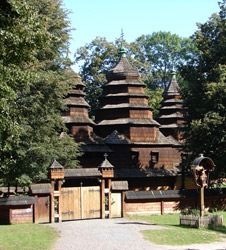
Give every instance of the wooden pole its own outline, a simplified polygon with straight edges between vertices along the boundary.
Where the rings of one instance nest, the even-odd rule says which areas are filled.
[[[81,181],[80,186],[80,207],[81,215],[81,219],[83,219],[83,192],[82,187],[83,183]]]
[[[104,219],[105,217],[105,181],[106,180],[102,179],[101,184],[101,218]]]
[[[124,190],[121,194],[121,206],[122,204],[121,211],[121,217],[124,217],[125,215],[125,193]]]
[[[204,204],[204,187],[203,185],[200,189],[200,215],[201,217],[204,216],[205,205]]]
[[[52,190],[50,197],[50,222],[52,223],[56,222],[54,220],[54,180],[51,180],[51,184]]]
[[[62,222],[62,213],[61,208],[62,204],[60,203],[62,203],[61,198],[61,187],[62,183],[61,180],[58,180],[58,189],[59,193],[58,200],[58,210],[59,218],[59,222]]]
[[[108,179],[108,191],[109,189],[108,196],[108,204],[109,214],[109,218],[111,218],[111,179]]]
[[[161,200],[161,215],[164,215],[164,202],[165,201]]]

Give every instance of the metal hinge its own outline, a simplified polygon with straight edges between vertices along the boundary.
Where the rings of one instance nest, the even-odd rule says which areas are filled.
[[[100,210],[93,210],[95,209],[89,211],[89,213],[101,212],[100,211],[102,210],[98,209]]]
[[[70,194],[74,192],[71,190],[67,190],[69,191],[61,191],[61,194],[66,194],[64,193]]]
[[[75,213],[73,211],[70,211],[66,212],[62,212],[62,216],[63,215],[69,214],[68,215]]]
[[[89,192],[100,192],[100,189],[90,189]]]

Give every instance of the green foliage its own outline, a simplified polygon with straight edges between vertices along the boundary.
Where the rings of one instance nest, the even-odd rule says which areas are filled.
[[[190,38],[182,38],[175,34],[171,34],[170,32],[163,32],[153,32],[152,34],[144,35],[140,36],[136,41],[140,52],[136,56],[137,61],[146,61],[150,63],[151,69],[151,74],[153,75],[153,79],[152,84],[157,87],[166,88],[167,84],[171,77],[170,73],[174,65],[177,69],[182,65],[186,65],[190,60],[196,56],[196,48],[194,44]],[[179,79],[181,78],[179,72],[177,78]]]
[[[29,250],[44,249],[50,249],[52,245],[56,240],[58,236],[58,234],[53,228],[42,225],[34,224],[19,224],[17,225],[0,225],[0,248],[5,249],[12,249],[10,250],[17,249]]]
[[[67,13],[61,8],[60,1],[43,0],[37,1],[3,0],[0,5],[0,42],[2,46],[0,48],[0,77],[1,81],[0,92],[0,107],[1,111],[0,126],[0,166],[1,182],[5,184],[19,185],[23,186],[32,182],[46,179],[47,169],[51,162],[53,155],[57,155],[59,160],[67,166],[73,167],[77,166],[78,146],[72,138],[59,136],[61,132],[66,131],[65,126],[61,118],[61,110],[65,109],[63,99],[71,86],[70,76],[66,69],[70,65],[70,61],[64,56],[67,50],[70,28],[67,19]]]
[[[225,17],[226,13],[226,2],[224,0],[219,4],[221,9],[219,14],[215,14],[204,24],[198,24],[198,30],[193,37],[199,51],[199,56],[193,60],[190,64],[183,68],[183,75],[187,83],[183,87],[184,103],[187,108],[187,112],[185,115],[187,127],[185,127],[184,136],[186,139],[185,151],[192,152],[191,159],[195,157],[200,153],[205,153],[205,155],[212,158],[217,167],[215,168],[214,174],[219,177],[224,176],[225,169],[226,149],[226,83],[225,79],[226,71],[226,47],[225,43],[226,27],[226,21]]]
[[[180,214],[184,215],[188,215],[199,216],[200,214],[200,210],[196,209],[186,209],[180,212],[182,213]]]
[[[153,117],[156,117],[157,116],[159,112],[159,108],[161,107],[161,102],[163,98],[162,95],[164,91],[165,90],[161,88],[157,88],[155,89],[150,91],[150,93],[146,93],[150,96],[148,101],[149,105],[153,108]],[[147,91],[149,91],[148,87],[146,90]]]
[[[79,49],[78,50],[75,55],[75,61],[78,62],[82,61],[83,65],[81,68],[80,73],[83,82],[87,84],[85,89],[87,101],[91,107],[91,111],[90,116],[94,115],[94,109],[99,106],[99,98],[102,94],[102,90],[101,88],[106,81],[106,77],[105,75],[108,69],[112,67],[115,63],[116,58],[113,56],[117,55],[117,47],[112,43],[108,42],[105,38],[98,37],[90,43]]]

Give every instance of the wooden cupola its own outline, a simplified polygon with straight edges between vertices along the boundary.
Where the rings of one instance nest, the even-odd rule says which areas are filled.
[[[176,79],[176,73],[174,69],[174,67],[170,75],[172,76],[168,86],[165,90],[163,94],[163,99],[161,103],[161,108],[159,109],[159,113],[156,119],[161,125],[160,130],[165,136],[172,136],[175,140],[180,140],[180,135],[178,131],[178,128],[184,123],[183,108],[183,101],[180,93],[180,89]]]
[[[64,167],[58,162],[54,159],[53,163],[51,164],[49,168],[50,170],[50,178],[51,180],[58,179],[64,179]]]
[[[99,168],[102,174],[102,178],[113,178],[114,176],[114,166],[107,160],[108,154],[106,153],[104,154],[105,160],[100,164]]]

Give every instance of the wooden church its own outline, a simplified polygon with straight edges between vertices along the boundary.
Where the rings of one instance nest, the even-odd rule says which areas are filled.
[[[181,171],[180,167],[181,157],[181,148],[180,137],[175,129],[183,122],[182,107],[182,101],[174,71],[168,87],[163,94],[162,106],[157,121],[153,119],[152,113],[152,109],[148,104],[148,97],[144,92],[145,86],[137,69],[133,68],[127,59],[125,54],[125,50],[121,47],[120,52],[120,58],[116,66],[108,71],[106,75],[107,81],[103,88],[103,93],[100,99],[100,105],[96,111],[94,122],[88,117],[88,110],[89,106],[84,98],[85,94],[83,90],[85,86],[78,75],[74,72],[74,79],[77,83],[76,88],[70,91],[65,101],[68,107],[68,111],[63,114],[63,118],[67,126],[69,133],[73,135],[76,141],[84,143],[81,147],[81,151],[84,153],[80,160],[83,171],[87,171],[87,179],[83,179],[83,183],[90,183],[88,172],[98,168],[104,160],[104,154],[108,154],[108,160],[114,168],[114,181],[127,181],[130,190],[180,189],[181,181]],[[71,183],[76,184],[76,176],[71,173]],[[71,185],[68,179],[64,185]]]

